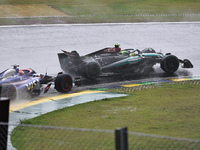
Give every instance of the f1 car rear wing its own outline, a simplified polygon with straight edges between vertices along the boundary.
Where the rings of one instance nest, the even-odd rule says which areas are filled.
[[[60,61],[60,66],[63,71],[67,72],[68,69],[67,69],[69,66],[70,65],[69,62],[73,61],[77,62],[75,61],[79,62],[77,61],[80,60],[81,57],[79,55],[76,51],[66,52],[68,51],[62,50],[63,53],[58,53],[59,63]]]
[[[64,53],[58,53],[59,63],[60,61],[60,66],[63,71],[67,72],[67,65],[66,65],[68,61],[67,58],[68,60],[68,55],[67,55]]]

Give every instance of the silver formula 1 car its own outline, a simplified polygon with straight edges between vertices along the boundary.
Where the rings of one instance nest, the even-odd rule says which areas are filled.
[[[63,53],[58,53],[61,68],[66,72],[72,72],[78,75],[85,77],[89,79],[95,79],[103,73],[123,73],[121,74],[130,73],[143,74],[143,73],[147,74],[152,68],[155,64],[159,63],[163,71],[167,73],[172,74],[179,68],[180,64],[182,64],[182,68],[193,68],[192,63],[187,59],[182,60],[178,58],[170,53],[165,54],[158,52],[151,48],[147,48],[143,50],[133,49],[127,49],[121,50],[118,44],[114,47],[110,48],[105,48],[83,56],[79,56],[77,51],[68,52],[63,50],[62,49]]]
[[[49,89],[52,84],[55,84],[54,88],[59,92],[66,93],[70,91],[73,85],[73,82],[71,76],[67,74],[63,74],[61,71],[56,77],[47,75],[37,74],[34,70],[30,68],[24,69],[19,69],[19,65],[14,65],[13,68],[7,69],[4,71],[0,73],[0,96],[3,97],[7,97],[11,100],[15,100],[17,96],[17,93],[20,93],[20,95],[27,95],[32,97],[37,96],[41,93],[46,93]],[[75,85],[80,85],[80,81],[77,77],[76,80]]]

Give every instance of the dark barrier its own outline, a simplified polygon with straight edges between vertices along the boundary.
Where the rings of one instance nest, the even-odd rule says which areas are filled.
[[[115,144],[116,150],[128,150],[128,131],[127,127],[122,127],[124,128],[116,129],[115,132]]]
[[[8,131],[8,127],[9,115],[9,105],[10,101],[9,98],[1,97],[0,98],[0,150],[6,150],[7,148]]]

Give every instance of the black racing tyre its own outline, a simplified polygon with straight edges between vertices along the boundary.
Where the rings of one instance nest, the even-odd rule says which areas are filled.
[[[85,72],[85,76],[89,79],[96,79],[98,76],[99,78],[99,76],[101,72],[101,68],[99,64],[100,63],[98,63],[94,61],[95,62],[90,62],[86,64]]]
[[[60,74],[56,77],[55,82],[55,88],[58,92],[65,93],[69,92],[71,90],[73,82],[71,76],[67,74]]]
[[[175,72],[179,67],[179,60],[176,56],[172,55],[168,55],[164,56],[161,62],[161,66],[162,70],[166,72],[167,73],[171,73],[171,74]]]
[[[6,85],[1,85],[2,89],[1,94],[2,97],[8,97],[10,100],[11,101],[15,100],[17,96],[17,91],[14,85],[10,84],[4,84]]]

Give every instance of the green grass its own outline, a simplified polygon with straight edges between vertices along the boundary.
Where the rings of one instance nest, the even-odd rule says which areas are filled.
[[[22,121],[23,124],[40,125],[81,128],[96,129],[103,129],[113,130],[120,127],[127,126],[129,131],[139,132],[174,137],[196,139],[200,139],[200,126],[199,128],[200,120],[200,92],[199,94],[200,86],[189,82],[183,85],[177,84],[162,84],[160,88],[146,89],[140,91],[132,91],[133,88],[124,88],[122,92],[130,94],[129,96],[120,98],[105,99],[100,101],[96,101],[57,110],[53,112],[28,120]],[[15,143],[16,137],[18,141],[16,147],[21,141],[18,137],[25,135],[30,135],[30,131],[37,135],[45,129],[38,130],[30,128],[21,130],[21,126],[13,130],[12,142]],[[63,134],[59,132],[59,136],[64,136]],[[91,140],[95,137],[94,136],[90,136]],[[112,92],[116,92],[116,90],[111,90]],[[49,133],[46,137],[50,137]],[[86,138],[86,135],[81,138]],[[125,92],[127,91],[131,91],[133,92]]]
[[[7,24],[11,21],[11,24],[22,24],[27,21],[29,23],[55,23],[92,23],[113,22],[134,22],[167,21],[200,21],[200,15],[188,16],[125,16],[128,15],[146,15],[151,14],[149,15],[172,14],[200,14],[200,1],[198,0],[138,0],[83,0],[85,1],[79,0],[59,0],[61,1],[53,0],[35,0],[37,1],[27,0],[21,1],[15,0],[1,0],[0,5],[6,5],[11,4],[9,5],[24,4],[46,4],[68,15],[77,16],[72,18],[67,17],[65,18],[56,18],[53,20],[52,18],[34,19],[36,18],[30,19],[0,19],[0,24]],[[87,15],[97,15],[88,17]],[[84,15],[80,18],[79,15]],[[124,16],[117,16],[119,15],[126,15]]]
[[[1,4],[5,5],[6,4],[14,5],[19,4],[46,4],[52,6],[52,7],[71,15],[99,15],[103,14],[108,15],[118,15],[151,14],[168,14],[179,13],[198,13],[200,12],[199,8],[200,4],[200,1],[196,0],[190,1],[192,0],[161,0],[163,1],[157,0],[106,0],[88,0],[84,1],[80,0],[72,1],[74,0],[67,0],[69,1],[63,0],[59,1],[55,0],[38,0],[34,1],[30,0],[19,0],[21,1],[15,0],[1,0],[0,3]]]

